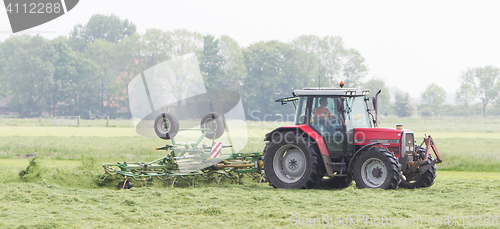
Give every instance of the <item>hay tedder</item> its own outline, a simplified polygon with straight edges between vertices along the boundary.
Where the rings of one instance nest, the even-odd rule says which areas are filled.
[[[118,189],[128,189],[132,187],[131,179],[142,182],[149,181],[155,177],[161,180],[171,180],[173,185],[177,182],[177,178],[188,179],[193,179],[199,176],[209,179],[213,179],[219,182],[224,177],[235,179],[241,178],[242,174],[246,174],[255,179],[264,180],[262,170],[263,163],[262,158],[263,152],[247,153],[234,153],[234,150],[227,154],[221,150],[227,148],[231,149],[233,145],[225,145],[221,142],[216,141],[227,131],[225,119],[221,115],[215,112],[208,113],[202,118],[199,129],[180,129],[178,119],[171,113],[165,112],[158,116],[154,123],[154,129],[157,136],[165,140],[170,140],[171,144],[156,148],[156,150],[163,150],[167,151],[167,155],[151,162],[125,162],[113,164],[103,164],[105,172],[101,177],[103,181],[109,175],[120,175],[124,177],[124,181],[119,182]],[[201,131],[201,134],[195,142],[176,142],[174,137],[177,135],[178,131]],[[206,138],[210,140],[210,145],[201,142]]]
[[[296,110],[294,125],[280,127],[266,134],[264,152],[242,153],[235,153],[230,142],[226,146],[216,140],[225,133],[229,134],[224,116],[212,111],[202,118],[199,129],[179,129],[179,122],[175,116],[167,112],[160,113],[154,122],[154,131],[159,138],[171,140],[171,144],[156,149],[167,151],[167,155],[149,163],[128,163],[104,164],[105,175],[121,175],[126,179],[118,184],[119,188],[128,188],[132,186],[129,180],[147,181],[154,177],[170,180],[174,183],[178,177],[186,179],[190,176],[202,176],[206,178],[213,178],[219,181],[223,177],[237,177],[245,173],[258,178],[259,182],[266,181],[275,188],[313,188],[320,184],[335,188],[346,188],[355,180],[357,188],[378,188],[387,189],[428,187],[433,185],[436,174],[436,164],[443,162],[431,137],[426,135],[421,145],[416,145],[414,133],[399,126],[395,128],[378,128],[377,99],[379,92],[373,97],[367,97],[368,90],[344,88],[341,82],[341,88],[308,88],[293,91],[292,96],[275,101],[284,104],[293,103]],[[179,143],[174,138],[179,131],[194,131],[202,131],[196,142]],[[210,144],[201,143],[204,138],[210,139]],[[435,159],[431,154],[431,148],[434,153]]]

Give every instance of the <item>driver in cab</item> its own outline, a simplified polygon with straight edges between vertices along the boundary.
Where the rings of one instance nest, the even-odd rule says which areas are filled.
[[[327,98],[321,98],[320,101],[320,107],[317,107],[314,111],[314,117],[321,118],[334,118],[334,116],[326,107],[328,104]]]
[[[317,124],[322,125],[326,128],[326,132],[329,132],[327,133],[332,134],[336,131],[335,130],[334,126],[338,120],[336,118],[330,111],[330,110],[326,108],[328,104],[328,102],[327,98],[321,98],[319,102],[320,102],[320,106],[314,109],[314,116]]]

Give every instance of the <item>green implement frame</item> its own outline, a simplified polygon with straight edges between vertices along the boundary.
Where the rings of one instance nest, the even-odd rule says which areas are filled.
[[[150,162],[119,162],[115,164],[103,164],[104,172],[100,178],[102,183],[109,175],[120,175],[124,177],[126,181],[132,179],[139,181],[148,181],[155,177],[161,180],[166,180],[173,178],[174,182],[177,177],[185,179],[189,176],[202,176],[206,178],[216,178],[218,183],[223,176],[230,178],[235,178],[229,174],[233,172],[238,174],[247,173],[257,173],[260,177],[260,183],[263,179],[263,160],[262,162],[263,152],[241,153],[221,154],[216,158],[210,158],[212,147],[205,144],[199,145],[205,136],[206,136],[210,129],[179,129],[183,131],[202,130],[202,135],[193,143],[177,143],[173,138],[171,139],[172,145],[166,145],[162,147],[156,148],[156,150],[164,150],[168,152],[166,156]],[[229,148],[233,145],[223,145],[222,148]],[[212,140],[212,146],[215,141],[215,136]],[[213,160],[219,161],[216,164]]]

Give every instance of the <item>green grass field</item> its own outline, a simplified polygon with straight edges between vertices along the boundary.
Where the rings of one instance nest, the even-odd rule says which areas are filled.
[[[110,127],[106,127],[106,120],[82,120],[81,127],[54,127],[51,119],[20,119],[1,118],[0,124],[0,228],[175,228],[226,227],[261,228],[307,226],[300,224],[315,223],[315,227],[336,228],[373,228],[368,219],[389,218],[394,221],[392,225],[379,223],[378,227],[401,228],[426,228],[438,218],[439,224],[433,227],[454,228],[479,227],[498,228],[500,193],[500,119],[474,119],[440,118],[427,120],[391,118],[382,119],[381,126],[393,128],[397,123],[415,132],[417,141],[421,141],[425,133],[432,135],[444,162],[438,166],[438,178],[431,188],[416,190],[385,190],[357,189],[353,186],[342,190],[277,190],[246,177],[241,184],[234,184],[235,180],[225,179],[219,184],[198,179],[194,186],[188,181],[181,181],[178,187],[171,187],[170,183],[156,180],[141,189],[141,183],[134,181],[134,189],[117,191],[118,176],[99,183],[98,177],[103,173],[101,164],[122,161],[149,161],[163,156],[164,151],[154,151],[155,147],[168,143],[158,138],[146,138],[136,134],[130,120],[110,120]],[[265,123],[247,122],[249,141],[245,151],[261,151],[263,147],[262,139],[265,133],[283,124],[271,122]],[[356,225],[335,225],[335,219],[349,218],[364,219]],[[19,173],[28,166],[33,155],[37,155],[36,164],[21,181]]]

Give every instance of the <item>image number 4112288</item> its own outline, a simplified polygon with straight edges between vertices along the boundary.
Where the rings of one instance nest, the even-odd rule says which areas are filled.
[[[61,12],[62,8],[61,4],[59,3],[55,3],[53,4],[49,2],[50,3],[35,3],[31,2],[33,3],[25,3],[21,5],[19,5],[19,3],[14,4],[10,3],[6,6],[7,13],[11,14],[12,13],[19,13],[19,11],[24,14],[28,13],[32,14],[33,13],[49,13],[47,14],[53,13],[57,14]]]
[[[79,0],[4,0],[5,9],[8,15],[13,33],[25,30],[46,23],[59,17],[70,11],[78,4]]]

